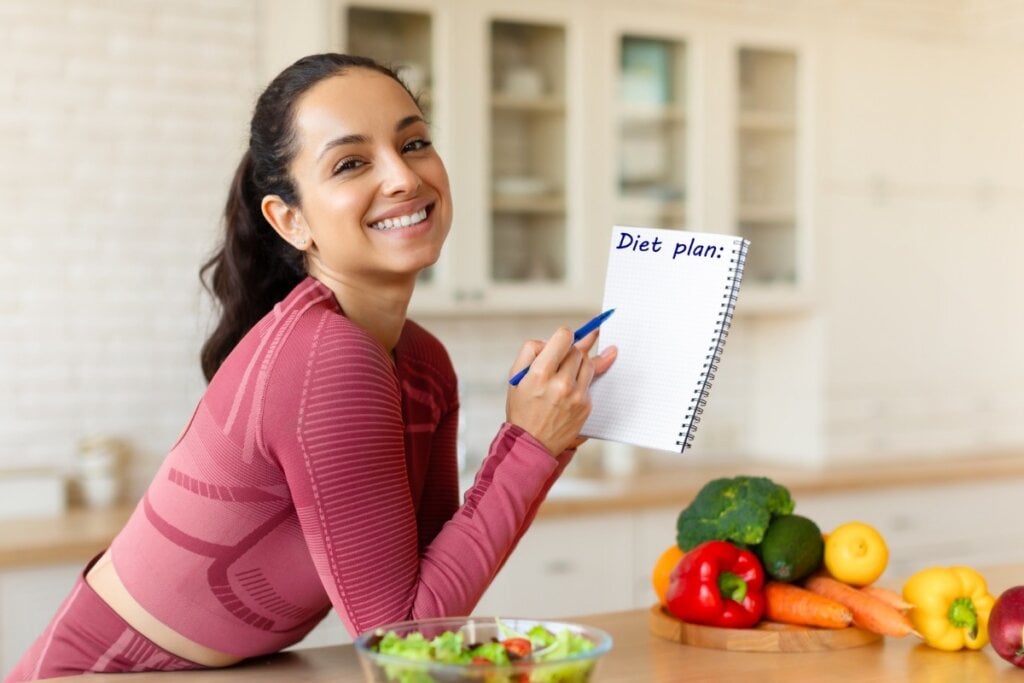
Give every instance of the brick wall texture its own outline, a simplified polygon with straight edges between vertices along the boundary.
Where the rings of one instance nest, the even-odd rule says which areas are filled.
[[[196,357],[209,318],[197,278],[197,266],[214,245],[227,183],[245,141],[245,126],[255,92],[257,49],[255,4],[248,0],[131,0],[4,0],[0,5],[0,192],[4,204],[0,233],[0,468],[70,465],[79,437],[111,433],[129,440],[143,456],[159,456],[176,437],[203,385]]]

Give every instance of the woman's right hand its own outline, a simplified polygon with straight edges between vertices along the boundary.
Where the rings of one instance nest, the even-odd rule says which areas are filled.
[[[532,340],[524,344],[511,370],[510,375],[529,365],[530,370],[517,386],[510,387],[507,397],[506,408],[506,420],[523,428],[556,456],[579,443],[579,432],[591,412],[590,385],[594,377],[607,371],[614,361],[617,349],[611,346],[595,357],[588,355],[598,338],[598,330],[574,344],[572,330],[563,326],[557,330],[547,342]]]

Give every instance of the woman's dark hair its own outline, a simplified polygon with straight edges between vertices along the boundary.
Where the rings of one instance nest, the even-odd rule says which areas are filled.
[[[268,86],[258,99],[252,116],[248,149],[244,154],[232,180],[224,212],[225,231],[222,243],[200,269],[200,280],[220,306],[220,319],[202,347],[200,365],[208,382],[230,352],[246,333],[306,276],[304,253],[282,240],[263,216],[261,204],[265,195],[276,195],[289,205],[298,205],[300,200],[288,167],[297,152],[296,133],[294,129],[295,105],[302,95],[323,79],[340,74],[351,68],[371,69],[391,77],[409,91],[393,70],[369,58],[335,53],[326,53],[304,57],[285,69]]]

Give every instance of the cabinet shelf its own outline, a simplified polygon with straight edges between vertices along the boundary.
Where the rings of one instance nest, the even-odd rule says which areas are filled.
[[[677,124],[686,122],[686,112],[684,108],[678,105],[634,104],[621,103],[619,109],[619,118],[624,125],[658,123],[670,123]]]
[[[619,213],[626,216],[657,216],[674,220],[683,220],[686,216],[686,202],[682,200],[665,199],[647,196],[639,196],[627,194],[622,194],[618,201]]]
[[[513,112],[532,113],[541,113],[562,114],[565,109],[565,102],[563,98],[556,96],[548,96],[526,97],[499,93],[491,96],[491,105],[493,109]]]
[[[565,199],[561,196],[551,196],[495,195],[492,199],[492,208],[495,212],[510,213],[549,214],[563,213],[565,209]]]

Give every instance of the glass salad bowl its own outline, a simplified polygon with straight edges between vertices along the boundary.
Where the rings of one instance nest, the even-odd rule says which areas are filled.
[[[599,659],[611,649],[612,639],[608,633],[592,627],[566,622],[516,618],[463,617],[431,619],[390,624],[360,635],[354,642],[367,683],[458,683],[484,680],[488,683],[585,683],[591,679]]]

